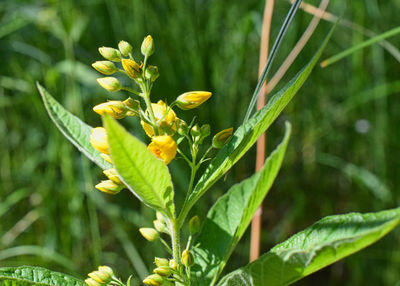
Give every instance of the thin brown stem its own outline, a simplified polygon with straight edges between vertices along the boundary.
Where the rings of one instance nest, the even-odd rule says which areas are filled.
[[[267,60],[268,56],[271,22],[273,13],[274,5],[274,0],[266,0],[263,19],[263,23],[260,47],[259,68],[259,77],[261,76],[262,72]],[[250,256],[250,261],[253,261],[259,257],[260,251],[261,218],[262,212],[262,206],[260,206],[253,217],[251,229]],[[257,144],[256,171],[258,171],[262,168],[265,157],[265,153],[266,137],[265,133],[258,139]],[[261,109],[265,104],[267,95],[265,82],[261,89],[257,102],[257,109]]]

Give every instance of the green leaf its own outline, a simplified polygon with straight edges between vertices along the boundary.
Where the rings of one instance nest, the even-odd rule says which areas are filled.
[[[68,275],[62,273],[56,272],[51,271],[47,269],[39,267],[27,266],[20,267],[8,267],[0,268],[0,285],[5,286],[86,286],[85,282]]]
[[[322,45],[311,60],[284,88],[274,95],[265,107],[260,110],[251,118],[238,128],[228,143],[222,148],[214,159],[213,159],[200,179],[184,205],[178,220],[181,225],[188,212],[198,199],[222,176],[246,153],[257,140],[262,133],[264,133],[294,96],[301,87],[310,74],[322,53],[333,31],[332,28]]]
[[[342,215],[337,215],[324,218],[312,226],[293,236],[286,241],[276,246],[257,260],[225,276],[217,286],[262,285],[270,286],[281,285],[288,285],[370,245],[380,239],[400,223],[400,208],[390,210],[367,214],[353,213]]]
[[[149,206],[166,214],[172,219],[175,213],[173,199],[174,193],[170,174],[167,167],[163,161],[157,158],[148,150],[146,145],[126,131],[117,121],[106,115],[103,120],[107,132],[111,158],[117,171],[128,188],[141,200]]]
[[[225,195],[221,197],[209,211],[201,233],[195,244],[200,246],[193,249],[196,265],[192,267],[194,283],[198,285],[214,285],[232,252],[250,223],[255,212],[264,199],[271,187],[276,177],[281,166],[289,139],[291,130],[290,124],[287,122],[285,135],[281,143],[270,155],[267,159],[262,169],[251,177],[238,184],[234,185]]]
[[[64,136],[74,145],[78,148],[78,150],[103,169],[107,169],[112,168],[112,165],[104,160],[100,156],[101,153],[92,147],[90,143],[90,135],[92,127],[86,124],[68,111],[59,103],[37,82],[37,87],[42,97],[44,104],[49,115],[52,120]]]

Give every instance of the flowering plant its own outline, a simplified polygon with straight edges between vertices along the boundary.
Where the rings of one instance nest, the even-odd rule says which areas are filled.
[[[125,189],[129,191],[155,212],[154,225],[141,227],[140,232],[149,242],[161,242],[169,257],[155,257],[153,274],[142,278],[144,285],[288,285],[322,268],[375,242],[394,228],[400,221],[400,209],[364,214],[356,213],[327,217],[275,247],[255,261],[221,277],[222,272],[238,242],[243,235],[258,207],[262,203],[279,171],[290,137],[291,125],[286,122],[286,130],[282,141],[266,160],[264,166],[259,172],[230,188],[209,210],[205,220],[201,222],[198,215],[188,216],[196,202],[248,151],[258,138],[274,121],[304,83],[318,60],[329,38],[330,34],[311,60],[285,87],[271,98],[268,104],[247,120],[233,132],[233,127],[217,132],[210,141],[210,128],[208,124],[199,125],[194,119],[190,124],[179,118],[175,107],[186,111],[198,107],[211,98],[211,93],[206,91],[195,91],[183,93],[171,103],[160,101],[154,104],[151,100],[151,90],[159,75],[157,66],[149,65],[149,59],[155,50],[153,38],[147,35],[141,46],[142,60],[133,59],[131,45],[125,41],[120,42],[117,49],[106,47],[98,49],[105,60],[93,63],[93,67],[102,74],[109,75],[119,73],[133,80],[134,87],[123,86],[116,77],[101,77],[97,82],[105,89],[111,92],[123,90],[133,95],[121,101],[110,101],[96,105],[93,110],[102,116],[103,127],[91,127],[67,111],[38,83],[38,88],[51,118],[64,135],[84,154],[102,169],[107,178],[94,187],[107,194],[115,195]],[[0,268],[0,281],[5,285],[88,285],[92,286],[111,285],[130,286],[136,284],[131,276],[125,283],[117,277],[114,270],[108,266],[99,266],[97,270],[90,273],[85,281],[41,268],[28,267]],[[191,175],[183,205],[178,209],[174,200],[174,188],[168,166],[177,156],[186,161],[191,171]],[[122,127],[117,121],[126,117],[136,117],[149,138],[148,145],[142,142]],[[203,174],[197,175],[200,166],[210,161]],[[184,228],[189,229],[185,238],[181,232]],[[219,150],[214,157],[213,148]]]

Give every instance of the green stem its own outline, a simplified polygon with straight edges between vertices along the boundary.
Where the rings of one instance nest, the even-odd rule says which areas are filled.
[[[173,253],[172,254],[172,249],[170,247],[164,239],[160,238],[161,243],[164,245],[168,253],[172,255]]]
[[[155,135],[158,135],[158,130],[157,121],[154,114],[151,104],[150,98],[150,94],[147,87],[145,83],[142,85],[141,85],[143,92],[143,97],[145,101],[147,108],[147,109],[149,112],[150,118],[153,124],[154,131]]]
[[[176,219],[172,218],[170,220],[170,229],[172,245],[172,252],[173,258],[180,266],[181,260],[180,239],[180,231],[179,226],[176,222]]]
[[[142,97],[142,94],[135,90],[131,88],[127,87],[122,87],[122,90],[124,90],[132,93],[141,97]]]

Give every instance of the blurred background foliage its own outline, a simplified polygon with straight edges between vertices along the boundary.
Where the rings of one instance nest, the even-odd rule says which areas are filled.
[[[35,86],[35,81],[39,81],[69,110],[93,126],[101,125],[100,118],[90,108],[109,99],[124,99],[127,95],[122,92],[111,94],[100,88],[95,80],[98,75],[89,64],[101,58],[97,51],[98,46],[117,46],[120,39],[129,40],[138,56],[140,42],[148,33],[154,36],[157,51],[150,62],[159,66],[160,75],[153,92],[153,101],[160,99],[171,101],[180,93],[190,90],[209,90],[213,92],[211,100],[193,112],[179,112],[179,116],[189,120],[195,113],[200,123],[211,123],[213,134],[224,128],[240,126],[257,80],[259,45],[264,2],[259,0],[236,1],[208,0],[85,0],[1,0],[0,5],[0,246],[0,266],[39,265],[83,277],[99,264],[112,265],[125,278],[132,273],[137,277],[145,276],[154,256],[165,256],[161,247],[150,245],[139,235],[138,228],[150,225],[155,215],[127,191],[112,197],[96,192],[93,186],[101,178],[101,171],[80,154],[58,131],[47,115]],[[281,172],[264,205],[262,243],[262,252],[326,215],[356,211],[375,211],[398,206],[400,202],[400,167],[399,99],[400,83],[399,62],[379,45],[374,45],[324,69],[317,67],[305,85],[268,133],[268,150],[272,149],[283,136],[283,121],[290,120],[293,124],[293,133]],[[397,230],[377,244],[306,279],[296,285],[400,285],[400,231]],[[361,1],[331,1],[328,11],[379,34],[399,25],[400,1],[365,0]],[[207,208],[233,184],[251,175],[254,171],[255,153],[253,148],[202,200],[193,212],[204,218]],[[339,25],[325,52],[325,58],[367,39],[360,31]],[[277,69],[309,23],[311,15],[299,10],[275,62],[272,72]],[[310,59],[332,24],[322,21],[308,44],[282,81],[286,82]],[[182,160],[170,164],[175,178],[177,200],[181,202],[188,179],[188,171]],[[231,259],[228,270],[246,264],[248,260],[249,238],[247,233]],[[275,3],[272,31],[273,40],[291,3],[280,0]],[[146,140],[135,118],[122,120],[138,137]],[[395,46],[399,47],[400,37],[387,39]],[[319,1],[308,2],[317,6]]]

